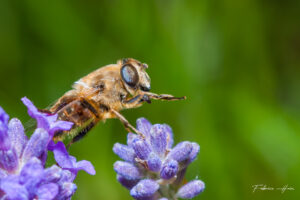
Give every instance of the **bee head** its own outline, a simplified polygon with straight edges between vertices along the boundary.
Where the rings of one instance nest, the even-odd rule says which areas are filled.
[[[122,65],[120,71],[121,77],[127,91],[133,95],[134,94],[138,91],[140,90],[145,91],[150,91],[151,86],[150,85],[150,78],[148,74],[146,72],[147,67],[148,69],[148,65],[131,58],[127,58],[120,61],[118,62]]]

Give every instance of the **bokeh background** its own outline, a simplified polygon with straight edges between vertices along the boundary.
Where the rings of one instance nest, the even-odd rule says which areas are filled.
[[[22,1],[0,0],[0,105],[13,117],[18,117],[25,123],[29,118],[20,98],[27,95],[39,108],[47,107],[69,89],[73,82],[95,69],[104,65],[116,62],[119,58],[132,57],[149,64],[148,72],[152,80],[152,92],[186,95],[189,99],[179,102],[155,102],[137,109],[122,112],[133,124],[137,118],[144,116],[154,123],[167,123],[173,127],[176,142],[184,140],[197,141],[201,146],[201,152],[197,160],[189,167],[187,178],[192,179],[197,177],[206,183],[206,189],[197,199],[229,199],[233,200],[246,199],[297,199],[300,195],[300,14],[300,1],[289,0],[285,1],[258,0],[196,1],[168,0],[142,1],[136,0],[70,1],[54,0],[50,1],[30,0]],[[94,177],[80,171],[76,182],[79,188],[73,199],[130,199],[129,193],[116,180],[112,165],[118,158],[112,153],[112,147],[115,142],[125,143],[126,132],[119,120],[108,120],[92,130],[85,139],[72,146],[71,153],[81,159],[91,160],[98,172]],[[271,187],[281,187],[287,184],[295,189],[282,194],[278,191],[259,191],[252,194],[252,187],[256,184],[265,184]]]

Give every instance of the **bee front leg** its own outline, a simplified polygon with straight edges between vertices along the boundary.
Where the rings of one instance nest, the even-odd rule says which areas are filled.
[[[124,100],[122,101],[124,108],[129,109],[131,108],[135,108],[141,106],[143,102],[146,102],[150,104],[151,102],[150,97],[149,99],[148,95],[138,94],[140,95],[137,95],[130,99]]]
[[[157,94],[149,92],[145,92],[144,95],[145,97],[145,95],[148,96],[149,99],[162,100],[172,101],[179,100],[185,100],[186,98],[186,96],[180,97],[174,97],[173,95],[165,94]]]
[[[138,134],[139,135],[143,138],[145,137],[144,135],[133,126],[132,126],[124,116],[117,111],[113,109],[110,109],[113,114],[121,121],[126,129],[127,130],[130,132],[131,130]]]

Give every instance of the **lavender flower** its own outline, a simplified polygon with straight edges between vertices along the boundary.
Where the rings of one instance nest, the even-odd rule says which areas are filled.
[[[157,199],[165,200],[166,199],[176,199],[178,198],[189,199],[193,198],[203,191],[205,187],[204,183],[199,180],[194,180],[182,186],[182,182],[186,171],[189,164],[195,160],[200,149],[200,146],[196,143],[186,141],[178,144],[172,148],[174,142],[172,129],[167,125],[156,124],[152,125],[149,121],[144,118],[137,119],[137,129],[144,134],[144,138],[130,132],[127,137],[127,145],[116,143],[113,148],[114,153],[125,161],[115,161],[114,168],[117,174],[117,180],[125,187],[130,190],[130,195],[136,199],[140,200]]]
[[[68,130],[74,125],[70,122],[61,121],[57,120],[57,115],[53,115],[46,113],[39,112],[29,99],[25,97],[21,99],[27,107],[29,115],[37,120],[37,127],[29,140],[25,134],[23,126],[19,119],[14,118],[9,121],[9,117],[0,106],[0,198],[13,200],[34,199],[54,199],[58,200],[69,199],[74,193],[77,187],[73,182],[77,174],[78,170],[84,170],[91,174],[95,174],[94,169],[90,162],[86,161],[76,162],[76,159],[68,154],[63,143],[54,144],[52,138],[55,132],[61,130]],[[46,163],[48,149],[51,149],[59,166],[55,165],[45,169],[45,161]]]

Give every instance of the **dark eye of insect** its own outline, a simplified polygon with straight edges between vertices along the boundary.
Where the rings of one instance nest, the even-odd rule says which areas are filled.
[[[131,87],[135,87],[137,84],[139,79],[138,74],[135,68],[131,65],[124,65],[121,69],[121,74],[122,78],[126,83],[127,84]]]

